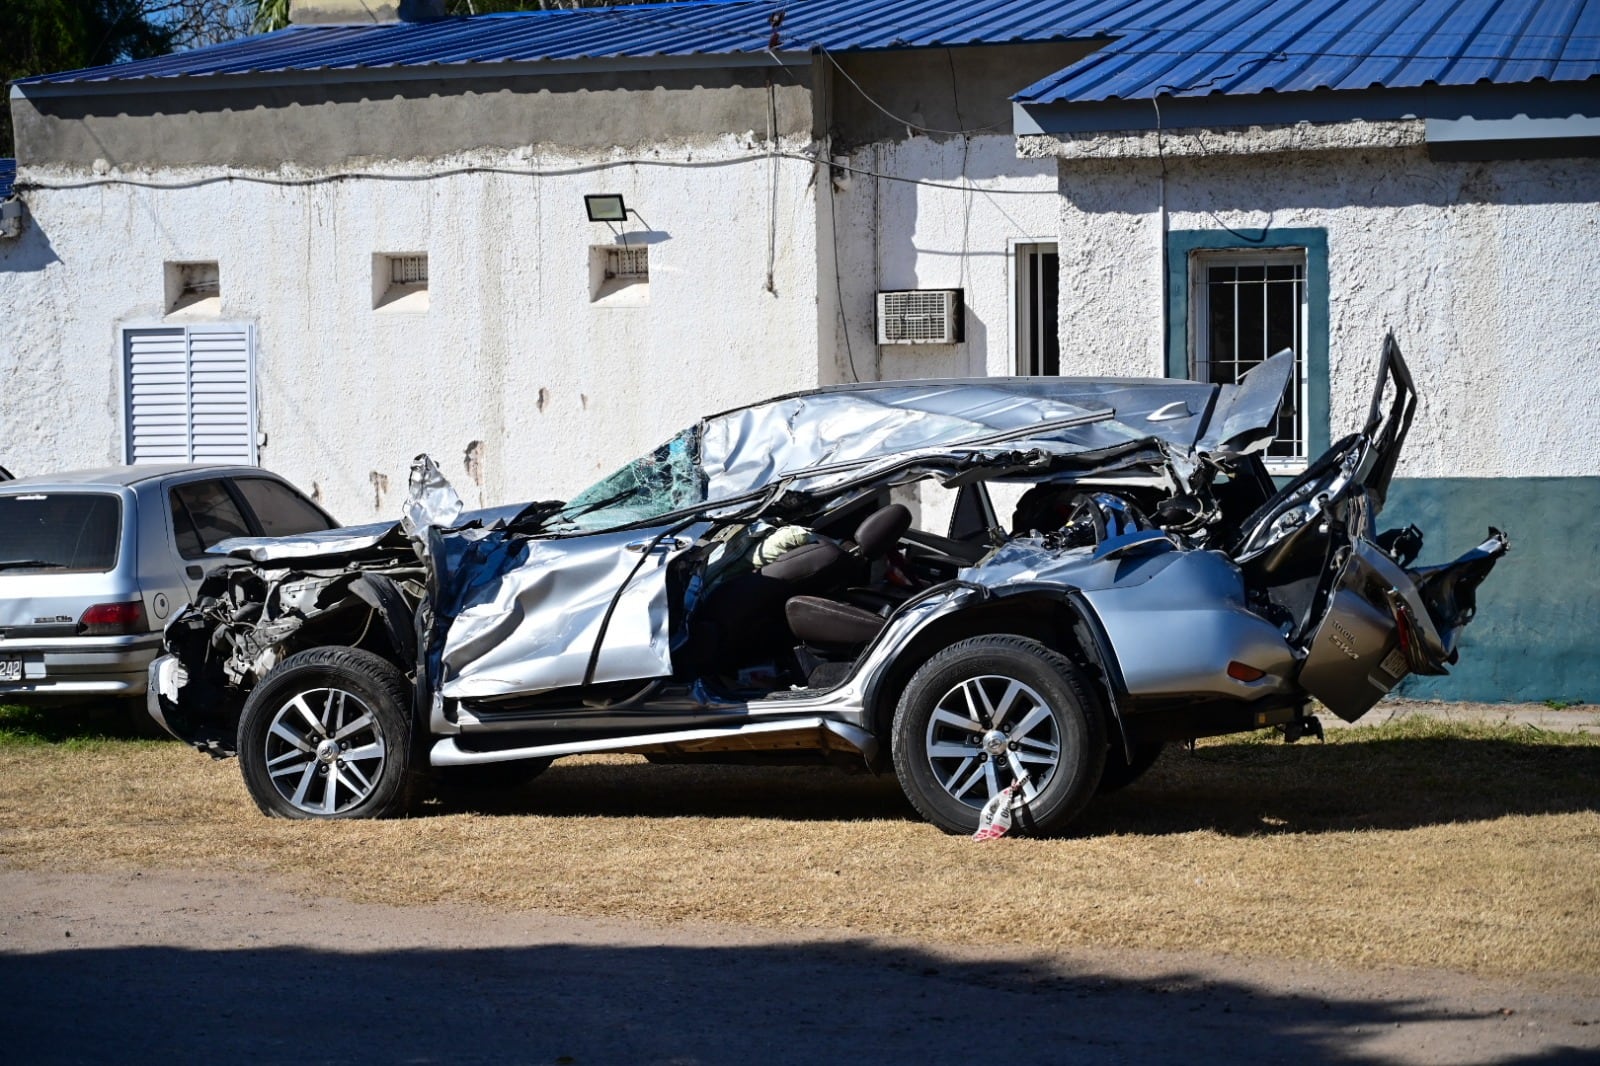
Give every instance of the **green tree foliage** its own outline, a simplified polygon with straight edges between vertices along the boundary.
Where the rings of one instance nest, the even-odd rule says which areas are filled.
[[[289,12],[290,0],[252,0],[254,8],[253,29],[257,32],[269,32],[285,28],[289,23]]]
[[[82,68],[127,59],[145,58],[170,52],[174,42],[175,28],[150,20],[145,0],[13,0],[5,6],[4,27],[0,32],[0,81],[7,82],[29,75]],[[0,107],[0,158],[15,154],[10,107]]]

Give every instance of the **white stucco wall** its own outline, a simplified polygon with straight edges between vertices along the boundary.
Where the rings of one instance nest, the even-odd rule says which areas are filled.
[[[1409,477],[1514,477],[1600,474],[1600,456],[1590,442],[1600,390],[1595,364],[1592,263],[1600,240],[1600,170],[1591,159],[1437,163],[1415,146],[1254,156],[1167,157],[1166,200],[1171,231],[1319,227],[1329,234],[1331,436],[1347,433],[1364,416],[1384,332],[1394,329],[1423,398],[1399,473]],[[1161,165],[1156,159],[1060,160],[1061,329],[1064,373],[1163,374]]]
[[[750,138],[657,150],[646,163],[500,153],[389,168],[396,181],[361,177],[300,187],[230,181],[165,191],[109,182],[73,190],[32,189],[24,236],[0,243],[0,383],[0,460],[18,474],[122,463],[123,390],[117,326],[162,322],[164,261],[215,260],[220,264],[222,321],[252,322],[257,328],[257,393],[261,464],[290,477],[347,523],[396,515],[413,455],[432,452],[472,506],[565,496],[703,414],[818,382],[814,169],[802,160],[768,159]],[[586,221],[582,196],[620,192],[640,217],[628,222],[629,240],[650,242],[650,293],[647,307],[599,307],[590,301],[589,246],[616,241],[609,226]],[[373,254],[422,251],[429,255],[430,308],[419,315],[372,309]],[[30,168],[20,177],[43,185],[94,180],[95,175]],[[199,171],[170,171],[137,176],[168,185],[209,176]],[[546,173],[440,175],[468,164]],[[774,293],[767,290],[769,223],[775,238]]]
[[[1005,135],[977,135],[968,140],[920,138],[863,146],[841,156],[849,171],[834,172],[844,179],[829,204],[825,193],[818,210],[819,333],[826,382],[1008,375],[1017,373],[1015,243],[1055,241],[1060,217],[1055,160],[1017,158],[1015,138]],[[878,290],[963,288],[965,294],[965,341],[954,345],[876,345],[876,294]],[[948,528],[954,496],[933,486],[912,486],[895,497],[912,508],[918,527],[942,533]],[[1020,490],[997,489],[997,508],[1007,521]],[[836,286],[829,266],[836,248],[839,276]],[[830,223],[837,219],[837,245]],[[841,294],[846,314],[838,314]]]
[[[1015,292],[1010,247],[1016,241],[1055,240],[1059,212],[1055,161],[1017,159],[1015,139],[1007,135],[979,135],[968,140],[920,138],[859,148],[846,155],[849,187],[836,193],[839,264],[850,341],[860,379],[890,379],[1011,374],[1017,372],[1013,326]],[[876,346],[874,294],[879,290],[964,288],[967,338],[959,345]],[[837,381],[852,380],[844,337],[837,327],[837,301],[827,269],[829,249],[825,207],[820,239],[823,289],[820,295],[834,324],[831,341],[838,351]]]

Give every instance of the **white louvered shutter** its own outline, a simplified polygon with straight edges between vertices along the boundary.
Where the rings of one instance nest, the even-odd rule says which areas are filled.
[[[253,463],[255,459],[251,369],[251,338],[248,326],[130,328],[123,333],[127,375],[127,458],[130,463],[173,462]]]

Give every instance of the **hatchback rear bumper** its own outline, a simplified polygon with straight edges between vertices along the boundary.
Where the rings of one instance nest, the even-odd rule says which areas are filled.
[[[10,698],[95,695],[136,697],[145,693],[149,665],[159,652],[161,636],[158,632],[128,636],[71,638],[24,641],[0,641],[0,660],[21,661],[23,677],[19,680],[0,681],[0,702]]]

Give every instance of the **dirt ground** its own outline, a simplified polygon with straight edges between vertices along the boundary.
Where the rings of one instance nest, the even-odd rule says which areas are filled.
[[[1344,970],[1321,965],[1176,952],[1024,951],[851,936],[824,929],[800,932],[700,923],[661,925],[438,905],[399,908],[319,898],[262,879],[165,871],[79,875],[0,869],[0,1032],[12,1062],[126,1061],[661,1063],[685,1064],[838,1062],[935,1063],[989,1059],[1015,1063],[1579,1063],[1600,1057],[1600,981],[1572,981],[1550,989],[1420,969]]]
[[[1432,741],[1422,717],[1560,734],[1600,733],[1594,709],[1387,703],[1374,713],[1382,733],[1320,748],[1210,749],[1211,759],[1162,761],[1142,795],[1117,797],[1078,840],[964,844],[901,816],[886,783],[852,780],[812,793],[789,777],[724,779],[678,768],[596,764],[554,770],[505,810],[440,812],[407,822],[309,826],[263,820],[247,807],[235,770],[168,745],[10,748],[0,766],[0,1042],[9,1061],[510,1061],[535,1063],[968,1062],[979,1056],[1015,1062],[1586,1063],[1600,1061],[1595,752],[1590,739],[1510,745],[1481,731]],[[1101,904],[1073,893],[1143,883],[1133,864],[1205,873],[1172,914],[1133,894]],[[1438,777],[1396,790],[1393,775],[1361,767],[1400,758],[1445,764]],[[1373,952],[1404,923],[1389,958],[1450,959],[1451,970],[1371,961],[1349,945],[1368,936]],[[882,888],[899,877],[904,900],[954,911],[914,921]],[[635,870],[633,896],[617,896],[617,862]],[[1015,934],[1018,921],[1057,931],[1046,940]],[[818,833],[844,857],[817,865]],[[818,895],[818,873],[850,874]],[[1295,884],[1317,887],[1295,908]],[[1028,891],[1043,869],[1050,891]]]

